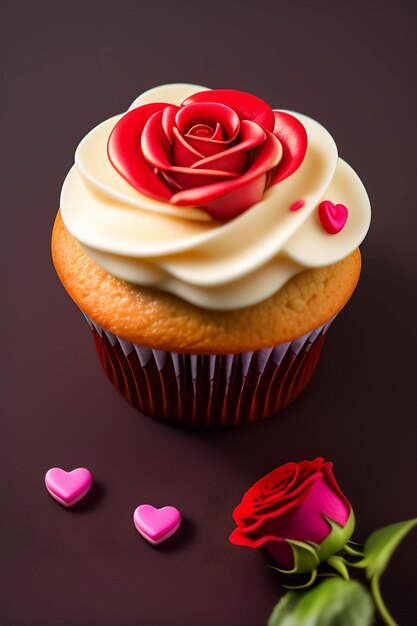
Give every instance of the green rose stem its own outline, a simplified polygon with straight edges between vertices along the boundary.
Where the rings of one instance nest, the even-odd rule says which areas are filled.
[[[378,611],[381,617],[387,626],[398,626],[388,611],[384,603],[380,592],[379,583],[379,577],[375,576],[371,579],[370,586],[371,590],[374,601]]]

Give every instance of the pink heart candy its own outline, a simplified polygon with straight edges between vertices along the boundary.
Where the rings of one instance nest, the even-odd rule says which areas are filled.
[[[318,210],[319,217],[323,227],[329,234],[336,234],[340,232],[345,225],[348,218],[348,209],[342,204],[334,204],[328,200],[319,203]]]
[[[92,482],[92,476],[89,470],[85,468],[78,468],[68,472],[60,468],[52,468],[45,474],[45,484],[48,491],[53,498],[66,507],[70,507],[83,498],[91,488]]]
[[[142,504],[135,509],[133,518],[134,524],[138,532],[152,545],[156,545],[166,540],[176,532],[181,522],[181,517],[179,512],[175,507],[167,506],[159,509],[147,504]]]

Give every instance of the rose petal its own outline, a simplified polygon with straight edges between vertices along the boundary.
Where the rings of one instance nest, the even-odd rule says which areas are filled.
[[[210,214],[213,219],[220,220],[229,220],[242,213],[261,200],[266,186],[267,178],[266,174],[262,174],[258,178],[252,179],[244,185],[238,187],[229,192],[225,192],[219,197],[206,203],[201,202],[198,206]],[[217,185],[224,185],[224,189],[231,186],[229,182],[220,183]]]
[[[282,484],[276,481],[282,478],[272,472],[269,480],[270,486],[267,481],[262,488],[262,510],[265,510],[272,505],[276,504],[277,499],[282,498],[284,503],[286,498],[291,497],[296,497],[301,493],[305,491],[310,481],[322,475],[321,469],[322,465],[322,459],[317,459],[314,461],[304,461],[296,465],[292,470],[292,480]],[[255,510],[261,506],[257,507],[256,499],[253,506]]]
[[[248,517],[242,516],[243,509],[234,512],[235,521],[240,525],[247,527],[248,532],[256,531],[265,521],[272,519],[288,511],[294,507],[298,506],[315,481],[324,477],[320,471],[316,472],[306,479],[297,489],[289,490],[285,496],[274,502],[268,502],[268,505],[263,508],[253,509],[251,513]],[[240,518],[239,523],[236,518]]]
[[[273,519],[285,513],[294,507],[298,506],[304,494],[300,494],[297,498],[287,498],[285,502],[281,502],[275,509],[270,509],[264,512],[263,511],[255,513],[249,517],[240,517],[237,523],[238,526],[247,533],[257,535],[257,532],[268,520]]]
[[[229,140],[233,140],[236,136],[240,127],[240,120],[236,112],[229,107],[215,102],[210,102],[201,104],[191,104],[180,108],[177,113],[175,119],[177,127],[182,135],[190,134],[190,129],[200,124],[207,124],[211,126],[214,132],[217,124],[221,125],[224,132]]]
[[[172,196],[171,202],[179,206],[191,205],[196,206],[205,205],[201,207],[218,219],[228,219],[242,212],[260,200],[264,190],[261,185],[266,183],[266,172],[277,165],[281,154],[281,147],[275,136],[266,131],[266,140],[254,150],[253,163],[245,174],[226,182],[215,183],[195,189],[187,189]],[[221,203],[213,203],[223,195],[226,218],[221,218]],[[240,189],[240,193],[233,193]],[[232,207],[235,201],[237,206]]]
[[[277,563],[282,567],[280,568],[290,570],[295,566],[294,559],[294,554],[292,549],[290,545],[285,541],[278,540],[274,537],[266,537],[263,546],[263,548],[267,550],[276,563]]]
[[[271,501],[271,493],[273,501],[292,487],[296,480],[298,472],[298,465],[295,463],[290,463],[278,468],[258,481],[249,489],[245,493],[240,504],[234,509],[233,516],[237,524],[239,519],[243,518],[253,517],[256,511],[260,510]],[[273,485],[276,486],[273,490]]]
[[[249,166],[251,161],[250,156],[250,150],[234,150],[232,149],[226,151],[198,161],[192,165],[192,169],[214,169],[228,172],[242,176]]]
[[[302,481],[298,481],[291,487],[284,491],[279,492],[269,496],[267,500],[264,501],[263,506],[254,507],[252,515],[253,519],[259,516],[265,517],[270,512],[275,513],[287,506],[287,502],[291,502],[296,501],[304,496],[305,492],[309,489],[311,483],[315,481],[318,478],[322,477],[322,471],[315,471],[314,473],[307,477]]]
[[[175,118],[176,114],[179,109],[180,108],[172,105],[167,105],[163,111],[162,118],[162,127],[164,131],[170,142],[174,141],[173,140],[173,128],[175,124]]]
[[[211,139],[203,137],[198,137],[188,134],[184,136],[187,141],[187,143],[203,155],[203,157],[208,157],[219,153],[225,150],[233,143],[235,139],[219,140],[214,139],[214,137]]]
[[[283,538],[272,535],[268,535],[258,538],[254,538],[241,532],[241,529],[235,529],[228,538],[230,542],[235,545],[257,549],[262,548],[267,549],[275,561],[280,564],[286,569],[291,569],[294,564],[293,552],[289,544]]]
[[[126,181],[141,193],[159,200],[168,200],[172,194],[170,190],[158,176],[145,159],[140,148],[140,141],[143,129],[149,118],[155,113],[165,108],[165,103],[154,103],[141,106],[128,112],[118,121],[110,135],[107,146],[109,159],[113,166]]]
[[[257,496],[267,494],[276,487],[280,488],[286,485],[292,486],[302,478],[306,477],[320,470],[323,464],[323,458],[319,457],[313,461],[305,461],[298,463],[291,462],[277,468],[256,482],[245,494],[244,499],[254,498]]]
[[[224,139],[224,133],[222,127],[218,122],[216,125],[216,126],[215,130],[211,138],[212,142],[213,140],[218,141],[223,141]]]
[[[167,172],[161,170],[160,169],[159,174],[161,177],[166,183],[172,191],[174,193],[175,193],[182,190],[182,187],[175,181],[171,178]]]
[[[207,169],[202,170],[183,167],[172,166],[164,170],[182,189],[179,193],[183,193],[183,190],[194,189],[197,193],[198,188],[206,187],[212,184],[223,184],[231,181],[237,179],[239,175],[224,171],[211,170]]]
[[[163,128],[162,123],[163,111],[158,111],[150,117],[144,126],[140,141],[140,145],[143,155],[150,165],[159,169],[167,169],[170,165],[172,154],[172,146]]]
[[[326,538],[330,531],[330,527],[325,520],[325,516],[343,526],[346,524],[351,510],[351,506],[343,494],[339,493],[339,488],[336,483],[336,491],[333,485],[334,479],[331,472],[331,463],[328,471],[331,478],[330,483],[327,476],[321,475],[310,482],[308,490],[302,494],[302,498],[295,498],[289,501],[286,506],[264,515],[251,525],[239,524],[240,532],[248,535],[253,539],[268,535],[305,541],[313,541],[319,544]]]
[[[218,170],[227,171],[242,174],[248,166],[250,162],[250,150],[263,142],[266,137],[264,130],[258,125],[244,119],[241,124],[241,130],[235,145],[220,153],[195,162],[192,168],[201,168],[208,169],[212,167]]]
[[[211,140],[213,135],[215,131],[211,126],[207,124],[200,123],[195,125],[188,131],[187,135],[192,136],[199,137],[203,137]]]
[[[273,185],[286,178],[296,171],[303,161],[307,148],[308,140],[306,130],[300,121],[293,116],[283,111],[273,111],[275,118],[275,123],[273,133],[278,138],[282,145],[283,149],[283,156],[277,168],[270,181],[269,186]]]
[[[197,92],[183,101],[182,106],[189,105],[196,103],[204,103],[215,102],[223,104],[229,107],[238,114],[241,120],[245,119],[254,121],[268,130],[273,131],[275,119],[272,110],[264,101],[257,97],[242,91],[234,90],[221,89],[219,90],[213,90]]]
[[[179,132],[178,128],[174,127],[173,130],[173,142],[172,161],[176,166],[185,167],[191,167],[196,161],[200,161],[204,156],[189,144],[183,136]]]
[[[264,535],[275,535],[281,537],[303,541],[312,541],[320,545],[330,532],[331,528],[325,518],[326,517],[335,521],[344,520],[341,524],[343,527],[349,517],[350,509],[346,507],[345,503],[331,488],[324,477],[319,477],[312,485],[298,505],[275,517],[271,517],[258,527],[256,533]]]
[[[350,513],[351,507],[350,503],[340,488],[334,477],[332,470],[333,464],[329,462],[324,464],[322,469],[324,476],[334,492],[338,494],[339,498],[343,501],[344,505],[344,510],[341,506],[339,509],[339,512],[333,511],[331,518],[338,523],[343,526],[345,525],[348,519]]]
[[[290,462],[277,468],[257,481],[244,495],[241,502],[234,510],[233,515],[236,522],[239,517],[248,517],[252,516],[257,506],[258,501],[262,500],[267,506],[270,501],[270,494],[276,485],[278,492],[287,493],[299,493],[306,485],[305,480],[312,477],[321,475],[321,470],[324,465],[324,461],[323,457],[319,457],[311,461],[303,461],[299,463]]]

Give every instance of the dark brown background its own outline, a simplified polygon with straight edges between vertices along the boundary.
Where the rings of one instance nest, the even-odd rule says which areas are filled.
[[[1,564],[0,624],[23,626],[263,626],[280,593],[276,576],[259,553],[230,545],[231,511],[249,484],[281,463],[321,455],[334,460],[337,478],[355,507],[358,539],[363,539],[375,528],[416,515],[416,251],[416,145],[415,102],[411,86],[415,76],[414,13],[406,2],[217,1],[72,2],[3,2],[0,23],[1,68],[2,290],[2,323]],[[166,427],[139,415],[114,392],[97,363],[87,326],[56,278],[50,258],[49,239],[63,178],[71,165],[76,144],[98,122],[121,111],[144,89],[166,82],[192,82],[253,92],[274,106],[302,111],[321,121],[335,137],[341,154],[361,174],[373,204],[373,225],[363,247],[364,267],[359,289],[331,331],[318,372],[303,396],[280,416],[255,426],[222,432],[189,432]],[[383,580],[383,594],[400,624],[416,624],[416,540],[412,535],[401,546]],[[134,508],[141,502],[176,505],[186,517],[180,533],[169,543],[155,550],[137,535],[131,520]],[[74,510],[65,510],[51,500],[42,483],[46,469],[56,465],[69,469],[82,465],[91,468],[97,483],[93,493]]]

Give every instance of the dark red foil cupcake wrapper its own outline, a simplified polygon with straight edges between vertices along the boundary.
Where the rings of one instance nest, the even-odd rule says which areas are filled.
[[[295,400],[310,380],[316,368],[325,340],[326,332],[334,318],[324,325],[293,341],[252,352],[222,355],[185,354],[158,350],[137,345],[118,337],[96,325],[91,319],[85,316],[92,331],[99,359],[110,381],[127,401],[143,413],[164,422],[177,426],[203,428],[231,427],[255,422],[277,413]]]

